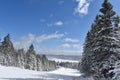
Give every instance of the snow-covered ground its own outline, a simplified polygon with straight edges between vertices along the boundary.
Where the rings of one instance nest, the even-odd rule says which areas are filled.
[[[49,72],[43,71],[37,71],[22,69],[15,67],[9,67],[1,66],[0,64],[0,80],[93,80],[90,78],[83,78],[79,71],[75,69],[73,69],[61,67],[59,69],[52,71],[47,71]],[[78,63],[78,61],[76,60],[70,60],[54,58],[47,58],[50,60],[55,60],[57,62],[73,62]]]
[[[0,80],[92,80],[90,79],[81,78],[81,74],[79,73],[80,72],[74,69],[64,68],[62,67],[56,70],[47,72],[43,71],[35,71],[23,69],[18,68],[14,67],[10,67],[0,66]]]

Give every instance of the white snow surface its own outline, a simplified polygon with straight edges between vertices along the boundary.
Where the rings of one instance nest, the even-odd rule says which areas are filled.
[[[81,74],[79,73],[80,72],[74,69],[60,67],[59,69],[52,71],[47,71],[49,72],[43,71],[37,71],[22,69],[14,67],[10,67],[0,66],[0,80],[93,80],[90,78],[85,78],[81,77]]]
[[[49,73],[61,75],[74,76],[80,76],[82,75],[78,72],[80,71],[74,70],[76,69],[64,68],[62,67],[54,71],[49,72]]]
[[[53,79],[54,80],[54,78],[50,77],[52,78],[46,78],[48,77],[45,78],[45,76],[53,75],[53,76],[57,74],[57,75],[61,74],[59,75],[73,76],[80,76],[80,74],[77,70],[64,68],[62,67],[56,70],[52,71],[44,72],[46,71],[37,71],[22,69],[14,67],[10,67],[0,66],[0,79],[4,79],[15,78],[35,78],[49,79]]]

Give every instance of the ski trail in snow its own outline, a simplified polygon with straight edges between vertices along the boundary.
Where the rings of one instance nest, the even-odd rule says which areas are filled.
[[[37,71],[22,69],[14,67],[10,67],[0,66],[0,80],[78,80],[81,75],[82,74],[78,73],[80,72],[74,69],[64,68],[62,67],[56,70],[47,72],[43,71]]]

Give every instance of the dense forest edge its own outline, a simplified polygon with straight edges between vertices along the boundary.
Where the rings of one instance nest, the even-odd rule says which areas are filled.
[[[6,37],[5,35],[3,42],[0,42],[0,64],[4,66],[12,66],[21,68],[26,69],[32,70],[43,71],[48,71],[57,69],[57,63],[55,61],[51,61],[47,59],[46,55],[36,54],[36,52],[35,52],[33,44],[31,44],[29,48],[25,53],[24,49],[20,49],[16,50],[13,45],[13,44],[10,40],[10,36],[9,33]]]
[[[71,62],[58,62],[60,61],[56,62],[55,60],[49,60],[47,56],[44,54],[40,54],[36,53],[36,50],[35,52],[33,44],[30,45],[28,50],[26,52],[23,48],[21,49],[15,49],[12,42],[11,42],[10,38],[10,34],[6,35],[8,36],[5,36],[3,41],[1,42],[0,43],[0,65],[5,66],[9,66],[18,67],[24,69],[34,70],[39,71],[50,71],[58,69],[59,67],[63,67],[75,69],[78,69],[78,61],[77,63]]]

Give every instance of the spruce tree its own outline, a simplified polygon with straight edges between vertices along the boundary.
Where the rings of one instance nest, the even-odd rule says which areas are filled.
[[[17,67],[24,68],[25,68],[25,53],[24,49],[19,49],[17,52]]]
[[[84,52],[83,57],[81,62],[80,69],[81,72],[86,74],[87,75],[91,74],[90,73],[90,61],[88,59],[90,52],[90,44],[89,46],[90,40],[90,32],[88,32],[87,35],[84,45]]]
[[[91,75],[94,75],[99,78],[96,80],[100,79],[105,78],[107,79],[109,76],[109,70],[113,67],[110,65],[115,65],[109,61],[114,61],[116,56],[113,54],[115,54],[114,50],[115,38],[113,38],[114,34],[113,33],[113,20],[115,16],[115,12],[113,10],[113,6],[107,1],[109,0],[104,0],[103,5],[102,3],[102,8],[100,10],[101,14],[96,16],[96,18],[89,33],[90,33],[90,37],[89,39],[87,34],[87,37],[85,37],[89,40],[88,41],[86,40],[84,47],[83,57],[82,61],[83,61],[81,65],[82,67],[82,69],[84,69],[83,67],[83,63],[84,65],[89,63],[89,70],[86,70],[88,71],[84,73],[88,73],[87,72],[90,74],[92,74],[88,72],[92,72],[93,74]],[[111,60],[109,60],[110,58]]]
[[[115,47],[114,50],[115,52],[120,54],[120,17],[118,16],[117,15],[114,19],[115,24],[114,22],[114,28],[113,32],[115,40],[115,42],[113,46]]]
[[[96,63],[97,71],[95,67],[95,70],[97,74],[97,76],[101,77],[102,78],[107,78],[109,77],[108,73],[112,66],[109,65],[113,65],[113,64],[109,62],[109,57],[111,57],[114,53],[113,48],[114,50],[114,46],[113,45],[115,41],[115,38],[113,38],[113,24],[112,26],[113,22],[113,19],[115,15],[115,12],[111,9],[113,9],[113,6],[107,1],[109,0],[104,0],[103,4],[102,5],[102,9],[101,7],[100,12],[103,13],[99,16],[101,16],[101,21],[100,19],[99,24],[96,25],[98,25],[100,29],[96,35],[94,40],[94,44],[92,45],[94,57],[95,57],[95,62],[93,63]],[[109,63],[111,64],[108,64]]]
[[[112,77],[112,80],[120,80],[120,17],[118,16],[116,16],[113,21],[116,23],[114,23],[114,27],[113,34],[114,34],[113,38],[115,38],[115,41],[113,45],[114,47],[113,51],[114,51],[116,57],[116,61],[114,62],[115,66],[114,64],[114,69],[109,72],[113,72],[114,73],[114,77]]]
[[[37,70],[37,65],[36,52],[35,52],[33,44],[31,44],[26,54],[27,59],[26,62],[26,68],[32,70]]]
[[[96,55],[92,53],[94,53],[93,50],[94,52],[93,46],[94,48],[94,41],[96,38],[96,34],[97,36],[98,32],[101,28],[102,27],[98,26],[101,20],[101,16],[99,15],[97,15],[94,22],[91,26],[91,30],[89,31],[88,31],[84,45],[83,52],[83,56],[80,67],[80,71],[86,75],[92,75],[94,72],[93,67],[97,66],[96,65],[91,63],[94,63],[95,58],[94,55]]]

